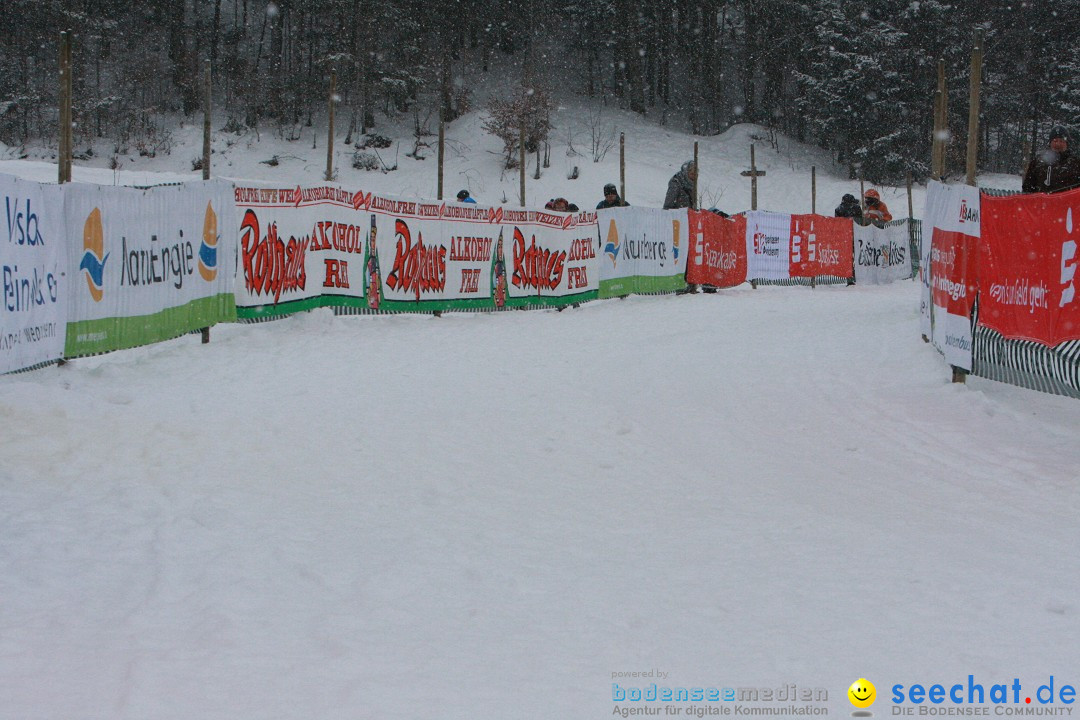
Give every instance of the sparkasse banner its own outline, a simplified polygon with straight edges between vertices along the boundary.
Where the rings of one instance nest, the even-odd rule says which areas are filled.
[[[689,218],[692,225],[691,238],[691,255],[688,261],[687,281],[693,284],[708,285],[724,288],[737,286],[747,280],[746,223],[745,215],[728,219],[707,211],[689,211]]]
[[[215,180],[142,190],[98,185],[68,184],[63,187],[70,267],[78,270],[73,279],[65,355],[72,357],[132,347],[157,342],[236,318],[234,299],[236,220],[231,182]]]
[[[947,185],[931,180],[928,189],[924,224],[930,228],[930,274],[932,305],[932,340],[949,364],[970,371],[972,367],[972,350],[971,315],[977,283],[977,242],[980,236],[980,195],[977,188],[965,185]]]
[[[982,235],[979,282],[980,294],[979,324],[994,329],[1007,338],[1033,341],[1049,346],[1080,338],[1080,299],[1077,295],[1078,242],[1080,238],[1080,189],[1064,193],[1015,195],[1006,197],[982,196]]]
[[[59,188],[0,175],[0,195],[3,207],[4,229],[0,235],[0,281],[2,285],[2,301],[0,305],[0,374],[63,358],[69,299],[68,257],[64,249],[66,241],[63,232],[63,202]]]

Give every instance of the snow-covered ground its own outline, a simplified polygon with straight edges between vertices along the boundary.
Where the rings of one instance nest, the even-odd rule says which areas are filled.
[[[825,688],[829,716],[848,716],[847,687],[862,676],[877,684],[876,716],[887,716],[892,685],[1020,682],[1029,694],[1054,675],[1056,687],[1080,682],[1079,402],[976,379],[954,386],[942,358],[920,339],[917,285],[737,289],[714,294],[600,301],[564,311],[339,318],[324,310],[267,324],[217,326],[205,347],[195,336],[0,379],[0,719],[529,718],[606,718],[619,709],[611,686]],[[761,208],[809,212],[809,166],[818,167],[819,211],[859,186],[826,171],[828,158],[781,138],[778,151],[758,145]],[[630,202],[658,206],[669,176],[692,151],[692,139],[612,112],[634,149],[627,171]],[[473,114],[452,125],[447,187],[469,186],[482,201],[516,200],[516,176],[499,177],[497,147]],[[761,128],[741,126],[701,142],[705,201],[735,212],[749,207],[748,142]],[[236,177],[318,182],[326,150],[287,147],[263,133],[263,142],[220,149],[218,173]],[[617,180],[617,154],[596,165],[554,146],[552,167],[529,185],[530,197],[566,196],[584,206],[596,203],[602,183]],[[431,197],[435,162],[406,159],[389,175],[342,170],[342,184]],[[176,149],[171,169],[161,157],[120,171],[76,166],[75,181],[149,184],[190,160]],[[5,160],[0,171],[52,181],[55,166]],[[653,703],[669,715],[733,706],[722,703]],[[882,193],[896,215],[906,215],[906,194],[892,187]],[[270,167],[259,162],[275,154],[307,158]],[[566,107],[565,124],[584,123],[584,109]],[[564,165],[579,164],[582,179],[567,182]]]

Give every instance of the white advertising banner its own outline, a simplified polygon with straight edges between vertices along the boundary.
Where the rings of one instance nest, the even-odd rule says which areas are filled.
[[[0,175],[0,196],[3,206],[4,230],[0,236],[0,281],[2,285],[2,302],[0,306],[0,374],[63,358],[68,312],[69,274],[64,232],[63,201],[58,188]]]
[[[854,225],[855,277],[858,284],[884,284],[911,278],[912,267],[909,246],[910,227],[905,223],[883,227]]]
[[[760,211],[752,211],[747,214],[746,242],[748,262],[747,279],[778,280],[791,278],[791,215]]]
[[[599,288],[601,297],[611,297],[633,293],[672,292],[686,288],[685,274],[689,243],[687,210],[661,210],[631,207],[597,210],[597,220],[600,232]]]
[[[972,369],[972,346],[971,315],[977,284],[975,273],[977,245],[980,234],[980,198],[978,188],[965,185],[946,185],[932,180],[928,188],[924,225],[930,231],[924,234],[924,244],[929,234],[931,248],[929,265],[932,303],[932,342],[943,354],[948,364],[967,370]]]
[[[239,217],[238,234],[239,263],[235,293],[238,317],[247,318],[291,313],[325,305],[365,306],[365,261],[375,230],[368,218],[353,207],[355,193],[333,185],[282,188],[266,184],[245,184],[235,187],[234,196]]]
[[[158,342],[235,317],[234,301],[236,216],[231,183],[214,180],[142,190],[98,185],[70,184],[64,187],[69,262],[74,274],[65,354],[72,357]]]

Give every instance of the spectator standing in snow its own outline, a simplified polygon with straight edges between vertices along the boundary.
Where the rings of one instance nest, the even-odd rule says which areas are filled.
[[[628,206],[629,204],[619,196],[616,186],[610,183],[604,186],[603,190],[604,198],[596,205],[596,209],[602,209]]]
[[[892,220],[892,216],[887,207],[881,200],[878,191],[871,189],[866,192],[864,197],[865,207],[862,214],[865,219],[877,224],[882,224]]]
[[[468,190],[463,189],[458,192],[456,197],[458,202],[476,204],[476,200],[472,198]]]
[[[840,205],[837,206],[834,212],[835,217],[847,217],[861,223],[863,216],[862,209],[859,202],[851,193],[843,195]]]
[[[697,165],[692,160],[684,163],[678,172],[673,175],[669,182],[663,208],[668,209],[688,208],[697,209],[694,194],[694,187],[698,174]]]
[[[1053,193],[1080,187],[1080,159],[1070,153],[1068,132],[1061,126],[1054,126],[1051,131],[1048,148],[1033,158],[1025,174],[1022,185],[1023,192],[1028,193],[1042,192]]]

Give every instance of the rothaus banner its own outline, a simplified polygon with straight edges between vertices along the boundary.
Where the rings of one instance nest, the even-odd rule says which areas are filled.
[[[854,225],[855,280],[860,284],[884,284],[911,278],[912,270],[909,243],[910,231],[907,222],[883,227]]]
[[[1080,339],[1080,299],[1077,295],[1078,242],[1080,238],[1080,189],[1065,193],[1020,195],[1005,197],[982,196],[982,238],[979,269],[980,306],[978,323],[1000,332],[1005,338],[1027,340],[1051,346],[1067,341]]]
[[[360,193],[352,203],[375,231],[367,254],[365,285],[370,307],[389,310],[440,310],[566,304],[595,298],[598,282],[596,212],[568,214],[531,210],[512,210],[470,204],[417,201]]]
[[[236,216],[231,183],[216,180],[143,190],[93,185],[70,184],[63,187],[69,258],[68,265],[74,274],[65,352],[70,357],[122,349],[161,341],[236,318],[234,301]]]
[[[688,261],[687,279],[689,283],[721,287],[732,287],[747,281],[746,216],[726,219],[708,211],[688,211],[690,221],[693,227],[692,234],[691,255]]]
[[[0,274],[2,278],[2,301],[0,305],[0,374],[63,358],[68,310],[69,276],[66,269],[68,259],[64,247],[66,239],[63,235],[63,204],[59,189],[0,175],[0,195],[3,199],[4,229],[0,243]]]
[[[597,221],[600,234],[601,255],[599,265],[599,296],[603,298],[638,293],[674,292],[685,288],[688,251],[688,212],[684,210],[662,210],[628,207],[597,210]]]
[[[930,227],[931,339],[950,365],[971,371],[972,365],[972,350],[971,315],[977,283],[977,245],[980,235],[980,196],[977,188],[965,185],[946,185],[932,180],[928,188],[924,225]]]
[[[275,186],[245,184],[234,189],[234,197],[239,217],[238,235],[239,267],[235,291],[238,317],[253,318],[286,314],[323,306],[365,306],[365,265],[375,229],[353,206],[355,193],[332,185],[280,188]]]

